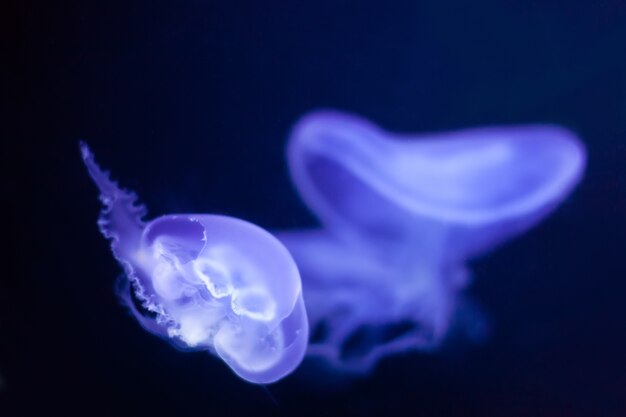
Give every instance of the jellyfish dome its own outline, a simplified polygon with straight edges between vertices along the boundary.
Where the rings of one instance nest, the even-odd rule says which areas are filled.
[[[453,316],[459,312],[459,296],[468,283],[470,275],[465,265],[466,260],[486,252],[534,226],[562,202],[581,178],[586,158],[584,147],[572,132],[557,126],[539,125],[477,128],[445,133],[418,135],[390,133],[359,117],[334,111],[323,111],[306,115],[293,129],[288,146],[288,162],[293,181],[303,200],[320,221],[322,229],[285,232],[279,236],[294,256],[302,274],[313,338],[309,354],[323,357],[342,370],[367,371],[383,356],[410,349],[430,350],[438,346],[445,336]]]
[[[83,159],[93,180],[99,188],[104,206],[99,222],[101,232],[110,240],[114,256],[124,267],[127,279],[121,295],[145,329],[166,339],[180,349],[210,351],[227,363],[237,375],[250,382],[264,384],[274,382],[284,377],[296,368],[303,358],[308,338],[308,322],[302,297],[300,276],[295,263],[286,248],[268,232],[248,222],[227,216],[200,214],[165,215],[146,223],[142,220],[146,209],[135,205],[136,195],[120,188],[97,166],[89,149],[82,144]]]

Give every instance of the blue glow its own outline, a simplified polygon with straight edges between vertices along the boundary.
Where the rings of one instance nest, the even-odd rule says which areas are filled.
[[[471,281],[466,261],[490,250],[534,226],[554,209],[570,192],[582,176],[586,158],[584,149],[574,134],[560,127],[543,125],[481,128],[427,135],[392,134],[359,117],[337,112],[317,112],[305,116],[293,129],[287,150],[291,176],[302,198],[323,225],[321,229],[283,232],[279,237],[291,252],[300,268],[313,339],[307,354],[324,358],[337,369],[366,373],[384,356],[408,350],[431,350],[438,347],[447,334],[453,317],[472,314],[472,310],[463,309],[463,291]],[[463,317],[467,323],[479,317]]]

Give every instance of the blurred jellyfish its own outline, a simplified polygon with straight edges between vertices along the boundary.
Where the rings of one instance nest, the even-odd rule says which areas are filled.
[[[279,380],[295,369],[303,358],[308,338],[308,324],[302,297],[299,272],[290,254],[280,242],[266,231],[250,223],[230,217],[204,214],[166,215],[146,223],[142,221],[145,211],[144,207],[135,205],[136,194],[119,188],[96,164],[92,154],[85,144],[81,144],[82,156],[90,175],[100,191],[100,197],[104,206],[98,224],[103,235],[110,240],[114,256],[123,265],[127,278],[121,295],[145,329],[168,340],[181,349],[207,350],[219,355],[241,378],[254,383],[269,383]]]
[[[470,283],[465,261],[489,250],[532,227],[547,215],[566,197],[582,176],[586,158],[583,146],[571,132],[555,126],[540,125],[483,128],[423,136],[391,134],[360,118],[337,112],[317,112],[304,117],[293,129],[288,148],[288,161],[293,182],[305,202],[324,227],[318,230],[284,232],[278,236],[292,253],[301,271],[312,337],[308,353],[325,359],[339,369],[366,373],[384,356],[407,350],[428,350],[436,348],[447,334],[453,315],[458,315],[462,291]]]

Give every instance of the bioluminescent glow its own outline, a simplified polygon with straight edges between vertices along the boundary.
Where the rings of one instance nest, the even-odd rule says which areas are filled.
[[[308,323],[301,292],[301,282],[297,267],[289,253],[279,241],[266,231],[250,223],[226,216],[199,214],[166,215],[146,223],[142,219],[146,212],[143,206],[135,206],[136,194],[120,188],[98,167],[88,147],[81,143],[82,156],[91,177],[99,189],[103,208],[98,224],[103,235],[110,240],[114,256],[122,264],[127,278],[122,297],[145,329],[168,340],[181,349],[207,350],[219,355],[241,378],[254,383],[270,383],[281,379],[296,368],[304,356],[308,339]]]
[[[460,315],[459,305],[470,276],[465,265],[466,261],[529,229],[553,210],[569,193],[582,176],[586,158],[584,147],[571,132],[555,126],[540,125],[483,128],[431,135],[400,135],[387,132],[361,118],[337,112],[318,112],[306,116],[293,129],[288,148],[288,161],[295,186],[310,209],[321,221],[323,229],[285,232],[279,235],[296,260],[302,276],[312,337],[308,354],[325,358],[336,368],[365,373],[384,356],[407,350],[429,350],[437,347],[446,335],[453,315]]]
[[[473,311],[463,292],[472,280],[465,262],[530,229],[558,206],[582,178],[587,152],[573,133],[555,126],[539,125],[482,128],[427,135],[403,135],[386,132],[362,118],[337,112],[317,112],[304,117],[293,130],[288,147],[289,168],[296,188],[323,226],[316,230],[284,231],[277,236],[292,254],[272,235],[252,224],[229,217],[212,215],[168,215],[143,223],[144,208],[134,204],[137,196],[118,187],[98,168],[88,148],[82,144],[83,159],[100,192],[104,207],[98,224],[111,243],[113,254],[123,266],[128,279],[121,295],[143,327],[170,341],[178,348],[208,350],[217,354],[241,377],[254,383],[269,383],[282,378],[298,366],[307,347],[309,325],[313,330],[307,354],[323,358],[340,371],[367,372],[383,357],[403,351],[436,349],[448,334],[452,322],[471,323]],[[302,275],[307,311],[304,306],[298,269]]]

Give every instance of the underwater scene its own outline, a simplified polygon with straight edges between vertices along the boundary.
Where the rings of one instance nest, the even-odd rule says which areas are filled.
[[[178,2],[110,2],[24,3],[7,7],[8,54],[2,173],[8,240],[0,294],[0,416],[555,416],[626,416],[626,30],[626,1],[366,1],[274,2],[191,0]]]

